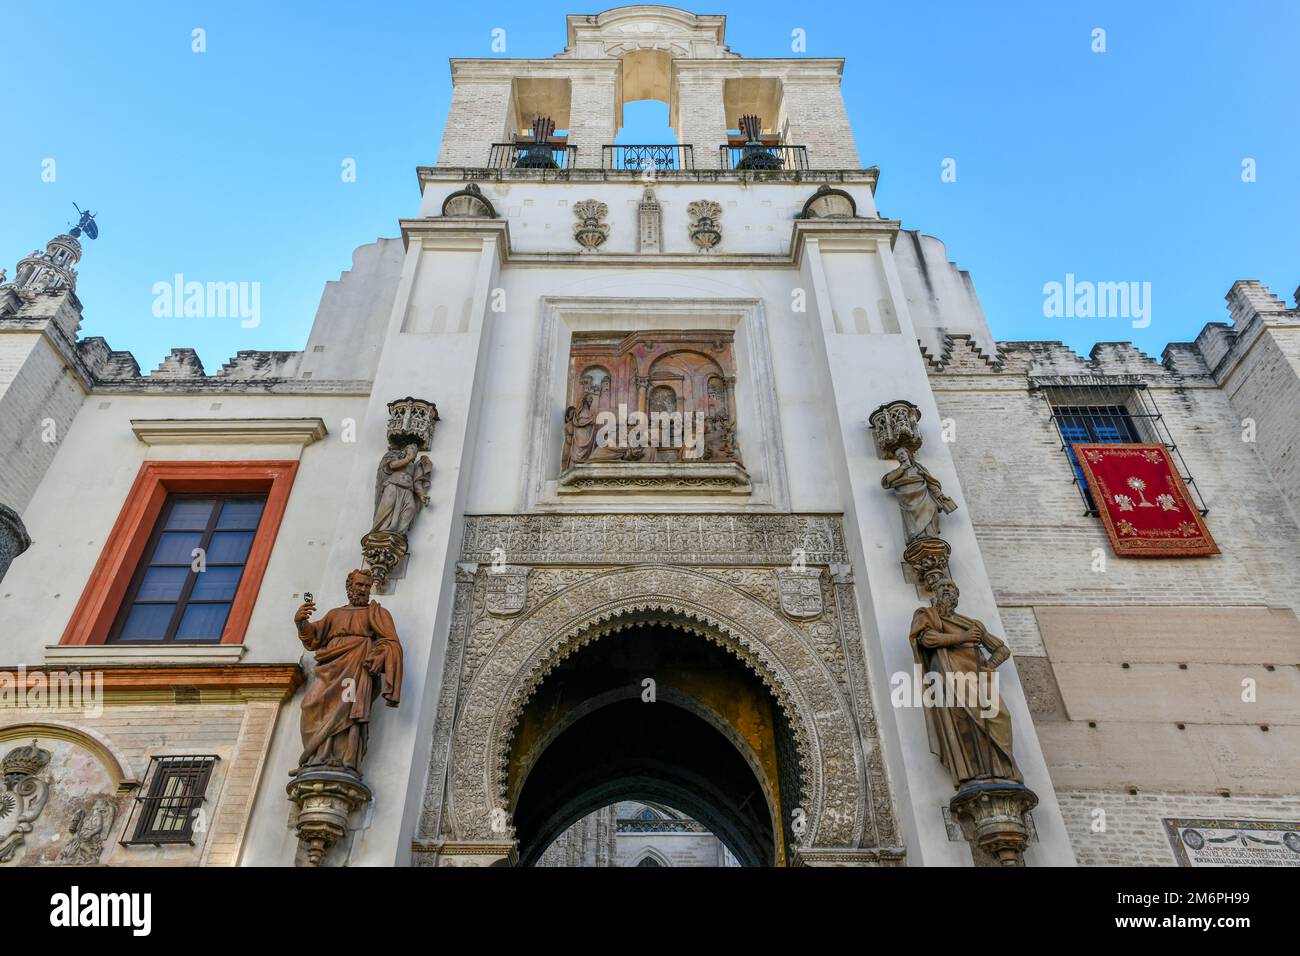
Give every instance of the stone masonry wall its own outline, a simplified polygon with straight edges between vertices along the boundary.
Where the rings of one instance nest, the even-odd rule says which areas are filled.
[[[1057,795],[1080,866],[1171,866],[1176,864],[1176,858],[1162,820],[1176,817],[1300,821],[1300,798],[1201,796],[1166,792],[1131,795],[1093,791],[1058,791]],[[1104,818],[1097,814],[1097,809],[1105,812]],[[1103,819],[1105,830],[1098,830]]]
[[[1086,360],[1055,342],[1002,343],[996,357],[977,349],[967,336],[948,336],[939,354],[929,354],[938,409],[956,430],[952,453],[1013,653],[1079,862],[1085,865],[1172,865],[1176,862],[1161,821],[1174,816],[1295,820],[1300,804],[1300,710],[1295,704],[1300,632],[1293,612],[1300,592],[1300,529],[1258,443],[1243,442],[1240,409],[1216,382],[1204,352],[1172,345],[1162,365],[1123,342],[1098,345]],[[1223,553],[1210,559],[1117,559],[1098,518],[1087,515],[1043,393],[1030,390],[1031,377],[1053,375],[1130,375],[1143,380],[1209,509],[1207,524]],[[1248,678],[1261,688],[1259,703],[1242,702],[1242,681]],[[1094,832],[1094,808],[1106,809],[1106,832]],[[1281,350],[1256,346],[1258,356]]]
[[[509,77],[498,80],[458,81],[454,87],[438,160],[439,165],[482,167],[487,165],[492,143],[509,141],[507,122],[511,101],[512,82]]]
[[[84,399],[84,392],[74,373],[62,360],[40,332],[0,333],[0,447],[5,451],[0,457],[0,501],[21,513],[31,499]],[[52,427],[53,441],[46,441],[47,425]]]

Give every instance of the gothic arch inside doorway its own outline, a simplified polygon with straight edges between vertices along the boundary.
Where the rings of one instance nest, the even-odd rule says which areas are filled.
[[[671,516],[660,523],[689,522],[693,533],[717,523],[733,533],[761,520],[762,532],[732,539],[771,542],[770,551],[724,554],[721,566],[684,566],[638,561],[635,536],[619,535],[616,553],[588,534],[574,557],[571,527],[594,519],[572,518],[547,522],[566,534],[551,542],[532,517],[472,519],[467,528],[426,780],[425,800],[412,845],[416,865],[483,865],[506,859],[527,863],[571,822],[617,798],[662,799],[710,828],[745,863],[894,863],[902,858],[862,655],[850,579],[833,579],[825,567],[811,572],[821,592],[785,607],[788,537],[816,545],[808,553],[835,559],[839,531],[827,518],[799,516],[765,518]],[[492,569],[490,553],[502,539],[515,564]],[[643,700],[645,678],[655,678],[655,703]],[[615,530],[623,519],[600,519],[602,529]]]
[[[568,826],[600,807],[623,800],[659,801],[677,808],[712,831],[745,866],[780,865],[787,861],[786,816],[782,811],[782,782],[797,803],[801,777],[795,741],[776,699],[738,657],[670,614],[623,620],[623,625],[564,659],[536,688],[521,712],[512,737],[508,797],[521,863],[530,866]]]

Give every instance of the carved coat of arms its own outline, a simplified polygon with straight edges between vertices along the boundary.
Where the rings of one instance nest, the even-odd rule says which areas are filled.
[[[797,619],[808,619],[820,616],[823,611],[823,599],[821,585],[821,570],[817,568],[786,568],[774,571],[778,580],[779,598],[782,611],[790,617]]]
[[[531,567],[506,565],[493,565],[488,568],[487,576],[486,604],[488,612],[496,616],[514,616],[526,608],[528,579]]]
[[[22,845],[27,834],[32,831],[34,822],[46,804],[49,794],[49,785],[39,775],[52,759],[50,752],[39,747],[34,739],[31,745],[13,749],[4,757],[2,769],[3,782],[0,786],[0,864],[11,860]]]

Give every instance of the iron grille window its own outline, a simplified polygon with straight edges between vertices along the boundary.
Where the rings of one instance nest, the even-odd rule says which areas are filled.
[[[265,494],[213,495],[169,494],[109,636],[109,643],[219,643],[265,504]]]
[[[154,756],[141,791],[144,796],[137,796],[134,808],[123,832],[132,835],[121,841],[123,845],[144,844],[157,845],[182,843],[192,845],[197,813],[205,801],[206,791],[217,756],[213,755]]]
[[[1098,376],[1060,376],[1036,380],[1031,386],[1042,391],[1047,401],[1065,453],[1074,473],[1074,481],[1084,502],[1087,514],[1097,516],[1098,510],[1071,444],[1076,443],[1161,443],[1167,447],[1202,516],[1209,513],[1200,494],[1146,384],[1132,375],[1109,378]]]

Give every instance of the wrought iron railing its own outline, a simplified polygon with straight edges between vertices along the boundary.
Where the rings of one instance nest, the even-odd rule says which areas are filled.
[[[800,145],[773,145],[745,144],[743,145],[724,145],[720,147],[722,168],[730,170],[757,171],[808,170],[807,147]]]
[[[1136,376],[1083,376],[1040,376],[1032,380],[1031,389],[1041,391],[1045,397],[1060,439],[1062,451],[1067,455],[1074,473],[1074,481],[1083,501],[1087,515],[1097,516],[1098,510],[1070,445],[1077,442],[1128,442],[1163,443],[1167,448],[1201,515],[1208,515],[1208,508],[1194,479],[1164,420],[1146,383]]]
[[[693,150],[692,145],[672,144],[650,144],[646,145],[607,145],[602,148],[602,165],[603,169],[646,171],[656,171],[694,169]]]
[[[576,165],[577,146],[547,143],[492,143],[488,164],[489,169],[571,169]]]
[[[180,843],[193,845],[195,830],[206,829],[206,823],[198,825],[198,815],[205,800],[207,787],[214,765],[220,758],[215,755],[169,755],[153,757],[140,791],[136,796],[120,841],[121,845],[147,844],[157,846]]]

